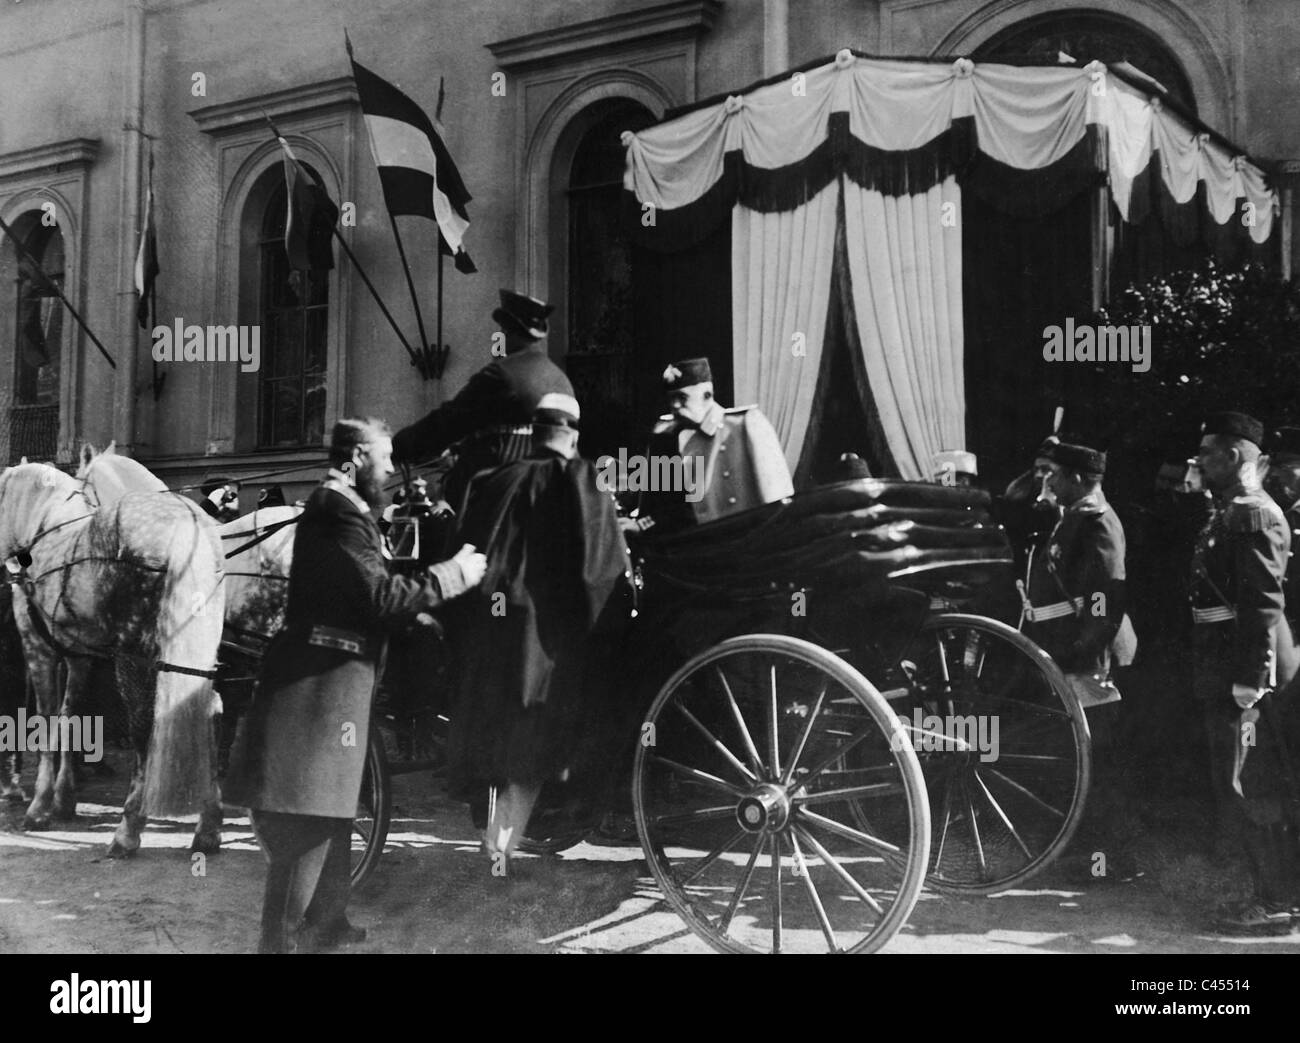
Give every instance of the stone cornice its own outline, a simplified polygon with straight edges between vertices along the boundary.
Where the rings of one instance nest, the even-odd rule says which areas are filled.
[[[202,107],[188,113],[203,133],[215,136],[243,130],[256,123],[264,123],[264,113],[273,119],[295,117],[359,105],[358,95],[352,77],[345,76],[310,84]]]
[[[652,7],[562,26],[495,42],[486,45],[503,69],[516,71],[618,46],[639,43],[659,43],[675,39],[694,38],[711,28],[723,6],[721,0],[675,0]]]
[[[89,166],[98,155],[100,139],[73,138],[0,155],[0,179],[29,174],[45,170],[57,170],[72,166]]]

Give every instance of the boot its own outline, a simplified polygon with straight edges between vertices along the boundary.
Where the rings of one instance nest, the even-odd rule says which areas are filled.
[[[20,766],[17,753],[0,753],[0,800],[4,800],[10,803],[23,803],[27,799],[22,787],[20,779]]]

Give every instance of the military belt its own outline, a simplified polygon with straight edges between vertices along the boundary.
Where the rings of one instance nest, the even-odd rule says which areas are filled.
[[[365,635],[346,629],[317,624],[311,626],[307,633],[307,643],[314,646],[328,648],[363,657],[369,657],[374,649],[371,642]]]
[[[1035,606],[1030,603],[1024,581],[1018,580],[1016,585],[1021,597],[1024,615],[1024,619],[1030,622],[1043,622],[1074,615],[1083,608],[1084,599],[1080,597],[1043,606]]]
[[[1206,608],[1191,608],[1194,624],[1208,624],[1224,622],[1235,620],[1236,614],[1234,607],[1226,605],[1219,605]]]

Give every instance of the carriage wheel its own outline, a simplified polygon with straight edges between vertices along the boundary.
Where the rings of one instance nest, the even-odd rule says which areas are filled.
[[[850,665],[817,645],[792,637],[761,634],[732,638],[694,657],[665,683],[645,718],[636,755],[633,794],[638,831],[652,871],[667,900],[695,933],[723,952],[833,951],[872,952],[886,944],[907,920],[923,884],[929,846],[928,804],[917,760],[898,721],[876,689]],[[907,826],[905,839],[889,841],[855,824],[850,808],[866,797],[890,803]],[[872,763],[863,767],[846,767],[848,752],[869,750]]]
[[[1068,845],[1082,815],[1090,774],[1090,737],[1086,718],[1065,678],[1050,656],[1022,634],[1000,622],[980,616],[949,614],[930,617],[907,647],[882,688],[913,739],[929,793],[933,828],[928,882],[941,890],[988,895],[1020,884],[1048,865]],[[879,811],[866,802],[853,806],[859,826],[897,834],[902,825],[888,826],[888,809]]]
[[[370,727],[357,813],[353,826],[351,873],[352,888],[359,888],[372,873],[383,851],[390,823],[392,800],[391,776],[383,744],[383,736],[376,722]]]

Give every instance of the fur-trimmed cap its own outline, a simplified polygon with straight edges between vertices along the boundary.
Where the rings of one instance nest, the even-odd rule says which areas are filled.
[[[1226,411],[1209,415],[1205,418],[1201,431],[1202,435],[1217,435],[1244,439],[1253,443],[1257,446],[1262,446],[1264,435],[1263,424],[1255,418],[1242,412]]]
[[[713,381],[709,359],[705,357],[700,357],[673,362],[664,370],[662,379],[666,390],[671,391]]]

